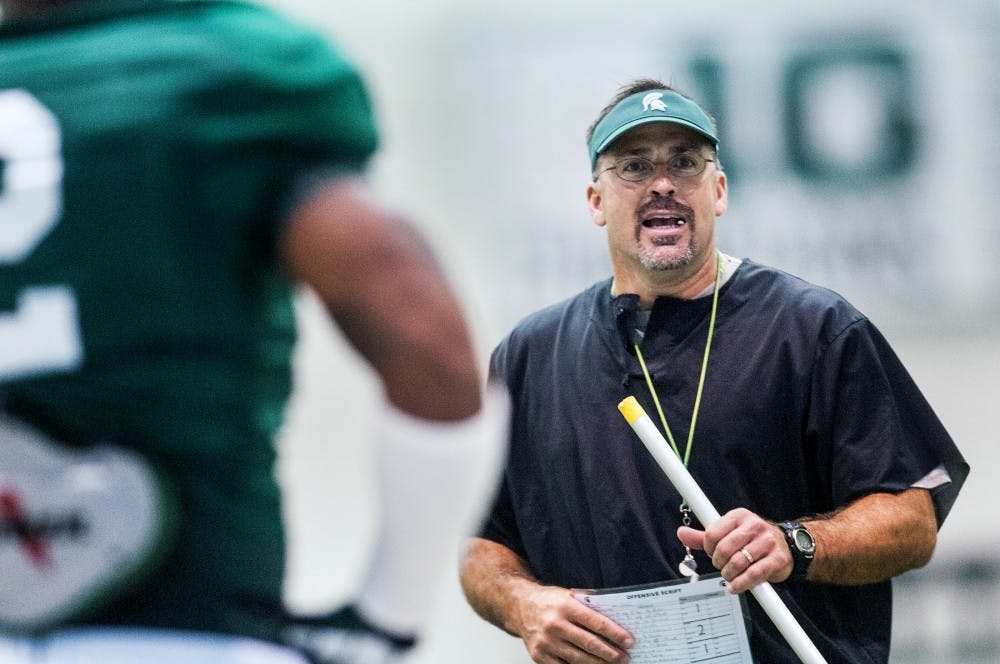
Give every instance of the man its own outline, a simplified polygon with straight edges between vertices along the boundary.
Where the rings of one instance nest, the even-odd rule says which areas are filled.
[[[235,2],[146,0],[72,1],[3,0],[0,33],[0,461],[0,629],[0,660],[7,662],[304,662],[380,662],[413,646],[449,551],[479,509],[482,480],[501,447],[503,417],[493,396],[485,400],[472,342],[460,307],[422,238],[405,219],[382,208],[368,192],[361,176],[378,138],[359,73],[319,36],[263,8]],[[298,619],[286,615],[280,602],[285,556],[273,443],[291,387],[294,282],[309,285],[384,385],[386,403],[376,428],[381,507],[386,515],[357,601],[328,616]]]
[[[462,565],[462,585],[472,606],[486,619],[522,639],[535,662],[625,662],[635,637],[572,597],[568,588],[611,588],[681,579],[678,566],[691,548],[698,571],[719,571],[736,594],[770,581],[821,652],[831,662],[884,662],[888,658],[891,603],[890,578],[930,560],[940,526],[967,475],[969,467],[873,323],[837,295],[771,268],[722,254],[715,246],[715,221],[727,208],[727,178],[720,164],[716,125],[695,102],[657,81],[640,80],[620,90],[587,134],[593,175],[586,194],[593,222],[606,230],[614,277],[527,318],[495,349],[490,369],[508,384],[512,401],[511,448],[500,493],[480,537],[470,540]],[[618,402],[634,394],[661,427],[723,518],[704,530],[695,527],[679,496],[617,411]],[[759,662],[798,661],[756,602],[749,601],[751,649]]]

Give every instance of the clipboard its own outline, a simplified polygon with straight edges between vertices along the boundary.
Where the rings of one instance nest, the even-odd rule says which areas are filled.
[[[573,589],[573,597],[627,629],[636,642],[629,652],[631,664],[753,664],[748,637],[748,622],[745,604],[741,597],[730,593],[725,580],[716,574],[702,576],[696,582],[683,579],[650,584],[594,590]]]

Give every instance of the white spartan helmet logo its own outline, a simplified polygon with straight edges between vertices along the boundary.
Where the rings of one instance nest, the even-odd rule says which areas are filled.
[[[653,92],[645,96],[642,101],[644,111],[654,110],[657,111],[667,111],[665,104],[661,99],[664,93],[658,92]]]

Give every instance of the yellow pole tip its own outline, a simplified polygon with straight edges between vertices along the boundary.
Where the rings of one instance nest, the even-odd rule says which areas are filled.
[[[630,425],[640,418],[646,415],[644,410],[634,396],[628,396],[618,404],[618,408],[627,421]]]

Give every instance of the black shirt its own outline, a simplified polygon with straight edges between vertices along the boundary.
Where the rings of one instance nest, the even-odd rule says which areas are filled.
[[[721,514],[740,506],[775,521],[828,512],[874,491],[902,492],[941,464],[950,473],[951,482],[933,491],[940,525],[968,472],[967,464],[889,345],[873,324],[839,295],[779,271],[745,260],[720,291],[715,332],[688,469]],[[616,409],[622,398],[633,394],[657,422],[654,405],[629,339],[638,299],[635,295],[611,296],[610,279],[522,321],[492,354],[491,372],[505,381],[512,396],[511,450],[496,505],[481,535],[506,546],[524,558],[541,583],[597,589],[675,579],[684,550],[676,536],[681,498]],[[829,662],[885,662],[888,658],[891,617],[891,583],[847,587],[788,581],[775,587]],[[686,441],[703,357],[712,297],[684,300],[662,297],[654,303],[641,348],[673,435],[682,449]],[[758,662],[797,662],[797,658],[760,608],[751,600],[751,643]],[[699,570],[713,569],[707,557],[697,551]]]

